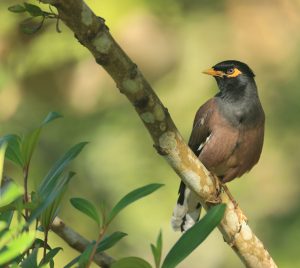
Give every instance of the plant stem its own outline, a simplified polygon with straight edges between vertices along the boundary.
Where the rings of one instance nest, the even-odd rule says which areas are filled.
[[[27,204],[29,202],[28,189],[28,184],[29,166],[29,162],[28,164],[24,166],[23,170],[24,184],[24,195],[23,200],[24,204]],[[27,208],[25,208],[25,213],[24,217],[26,222],[28,221],[29,216],[29,212]],[[30,252],[30,247],[26,252],[27,257],[29,256]],[[26,228],[27,233],[29,230],[29,228]]]
[[[91,254],[89,258],[89,260],[87,264],[86,268],[89,268],[91,264],[95,254],[96,254],[96,250],[98,245],[106,231],[107,227],[108,226],[103,226],[100,230],[97,241],[96,242],[94,246]]]
[[[24,204],[27,204],[29,202],[28,193],[28,180],[29,168],[29,164],[25,166],[23,170],[24,182]],[[25,220],[27,221],[29,216],[29,212],[27,208],[25,208]]]
[[[44,239],[43,254],[43,261],[44,263],[45,259],[47,249],[48,241],[48,237],[49,229],[46,229],[44,232]]]

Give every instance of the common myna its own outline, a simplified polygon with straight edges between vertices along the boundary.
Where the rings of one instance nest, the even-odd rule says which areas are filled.
[[[259,160],[263,145],[265,115],[259,99],[253,71],[244,63],[234,60],[227,60],[219,63],[204,72],[206,74],[212,75],[216,80],[219,90],[219,92],[200,107],[197,112],[194,121],[192,132],[188,143],[191,149],[208,170],[218,177],[223,184],[243,175],[244,173],[249,171]],[[179,190],[179,197],[173,213],[172,222],[173,229],[184,231],[191,227],[199,218],[201,206],[196,195],[187,188],[182,181]]]

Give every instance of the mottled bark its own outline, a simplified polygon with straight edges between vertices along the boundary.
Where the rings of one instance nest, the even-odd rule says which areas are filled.
[[[151,135],[154,142],[154,146],[159,154],[163,156],[185,184],[194,192],[198,195],[201,203],[205,209],[209,209],[213,204],[217,204],[221,202],[226,203],[227,207],[224,218],[220,224],[219,228],[225,240],[237,254],[246,266],[255,268],[264,267],[277,267],[270,255],[261,242],[248,225],[246,217],[239,207],[235,208],[225,192],[218,197],[215,182],[213,177],[199,161],[184,141],[177,129],[168,112],[155,93],[138,68],[120,47],[112,37],[107,26],[102,18],[96,16],[83,0],[41,0],[45,3],[49,3],[57,8],[60,18],[74,33],[79,42],[89,50],[93,55],[97,63],[105,69],[115,82],[120,91],[127,97],[133,106]]]
[[[57,217],[56,217],[51,226],[51,230],[54,232],[70,245],[73,248],[82,253],[85,249],[91,242],[83,237],[75,231],[66,225],[62,220]],[[101,267],[106,268],[110,267],[114,260],[113,258],[104,253],[96,253],[94,257],[93,261]]]

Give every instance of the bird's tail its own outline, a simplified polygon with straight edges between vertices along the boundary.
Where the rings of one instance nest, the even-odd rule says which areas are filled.
[[[173,227],[174,231],[179,231],[183,232],[187,230],[193,226],[199,219],[201,210],[201,205],[198,198],[196,194],[195,194],[187,188],[183,182],[181,182],[179,189],[179,196],[178,198],[176,207],[174,209],[171,221],[172,229]]]

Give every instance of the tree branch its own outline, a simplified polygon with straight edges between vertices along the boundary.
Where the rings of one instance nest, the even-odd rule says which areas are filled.
[[[207,210],[212,206],[212,202],[217,203],[226,203],[227,207],[224,218],[220,224],[219,229],[223,235],[225,240],[237,254],[246,266],[255,268],[260,267],[277,267],[270,255],[261,242],[255,235],[247,223],[247,218],[239,207],[235,208],[226,193],[222,193],[218,198],[214,178],[193,153],[184,141],[172,120],[168,112],[140,71],[116,42],[110,34],[108,28],[105,24],[103,19],[96,16],[83,0],[41,0],[45,3],[49,3],[57,8],[60,18],[74,33],[79,42],[89,50],[93,55],[97,63],[101,65],[109,74],[112,77],[120,91],[127,97],[133,106],[151,135],[154,142],[154,146],[157,150],[168,162],[181,179],[193,192],[197,194],[202,205]]]
[[[54,232],[66,242],[73,248],[80,252],[83,252],[90,243],[90,242],[65,224],[62,220],[57,217],[56,217],[51,226],[51,230]],[[115,260],[111,257],[104,253],[96,253],[94,257],[93,261],[101,267],[106,268],[110,267],[111,265]]]

